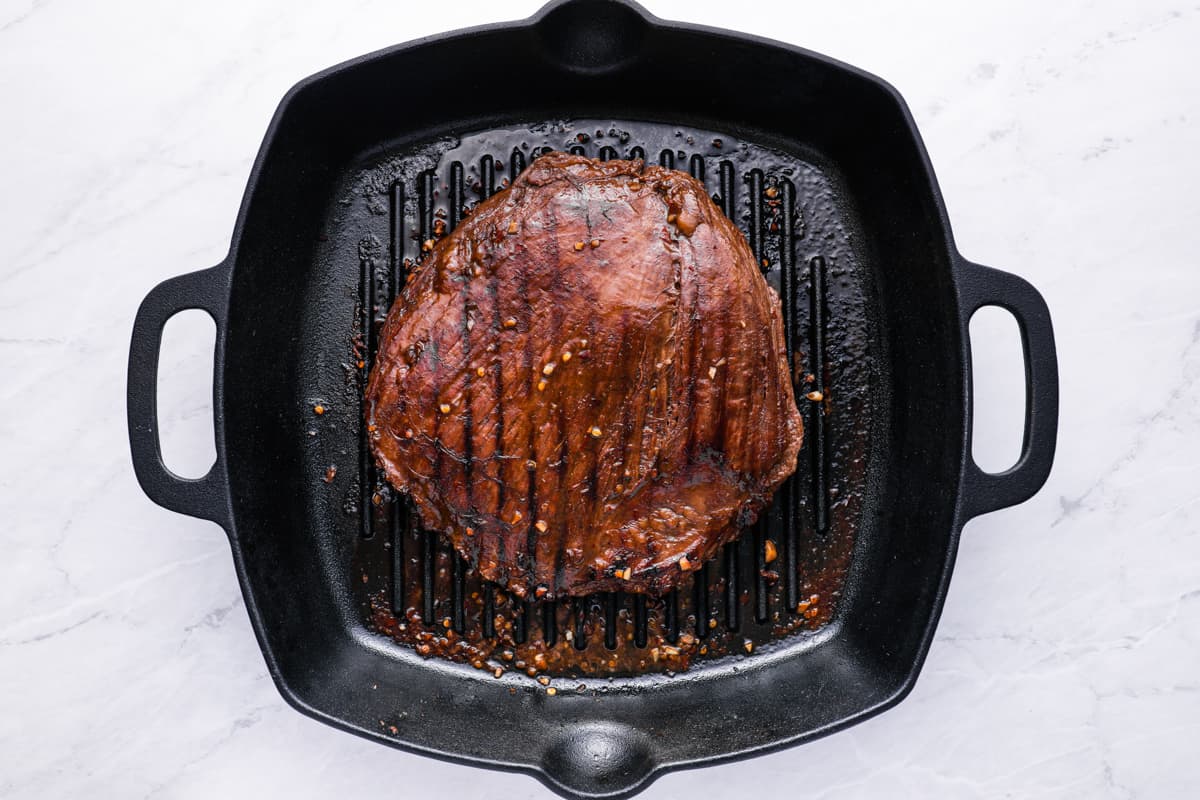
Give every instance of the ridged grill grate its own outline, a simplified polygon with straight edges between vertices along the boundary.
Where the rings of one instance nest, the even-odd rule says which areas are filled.
[[[806,412],[805,449],[812,459],[811,486],[793,475],[777,490],[774,501],[778,517],[765,508],[750,532],[725,546],[723,554],[694,572],[691,589],[696,638],[707,638],[718,616],[730,632],[741,629],[743,588],[751,590],[755,622],[766,623],[777,610],[796,616],[801,599],[798,571],[802,507],[809,508],[810,527],[823,535],[829,529],[828,444],[825,403],[805,401],[809,392],[825,393],[826,266],[822,256],[811,258],[804,277],[796,269],[795,242],[796,187],[790,179],[751,168],[739,183],[732,159],[715,160],[718,207],[740,226],[765,273],[778,268],[788,358],[794,375],[800,351],[797,312],[802,282],[807,279],[810,304],[806,357],[812,383],[797,385],[797,403]],[[466,630],[468,564],[434,531],[416,531],[417,517],[404,499],[392,493],[385,516],[376,515],[381,479],[373,462],[365,433],[360,438],[360,534],[373,539],[379,527],[386,527],[391,553],[390,603],[395,614],[402,615],[409,604],[406,542],[419,541],[420,618],[424,626],[449,625],[460,634]],[[375,261],[363,258],[360,291],[362,346],[359,371],[365,387],[386,312],[406,281],[408,231],[415,229],[418,243],[431,239],[438,223],[438,172],[425,169],[411,187],[397,179],[390,188],[390,268],[382,281]],[[605,647],[616,648],[621,609],[629,609],[634,646],[646,647],[650,613],[646,596],[610,592],[597,596],[559,601],[570,605],[566,627],[576,649],[585,649],[589,611],[600,609]],[[515,602],[512,637],[519,644],[530,638],[529,621],[536,619],[546,645],[553,646],[560,636],[558,601]],[[448,164],[443,185],[446,195],[444,222],[448,233],[462,220],[466,206],[465,165],[457,159]],[[674,590],[661,600],[661,628],[667,641],[677,642],[682,632],[680,590]],[[768,571],[767,542],[778,543],[786,609],[773,609]],[[496,159],[487,154],[479,160],[477,192],[482,200],[498,191]],[[484,583],[480,593],[482,635],[495,637],[496,586]],[[696,153],[685,161],[688,172],[705,183],[710,161]],[[514,148],[506,166],[511,180],[525,168],[527,159],[521,148]],[[450,552],[449,586],[438,587],[439,555]],[[658,156],[660,166],[676,168],[684,153],[665,148]],[[769,236],[778,236],[778,264],[767,264],[765,245]],[[749,587],[742,587],[742,558],[753,557],[754,577]],[[777,224],[768,229],[768,183],[778,204]],[[717,589],[722,595],[722,614],[713,607],[713,569],[720,570]],[[416,220],[404,218],[409,191],[415,191]],[[595,153],[602,161],[621,157],[614,147],[605,145]],[[646,160],[644,148],[635,145],[626,152],[626,158]],[[587,156],[584,145],[573,145],[569,151]],[[772,518],[782,519],[782,530],[772,531]],[[738,211],[744,201],[749,213],[740,221]],[[413,261],[423,255],[418,244]]]

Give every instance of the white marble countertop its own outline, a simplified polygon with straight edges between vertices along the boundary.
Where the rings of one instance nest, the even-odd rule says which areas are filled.
[[[1035,500],[968,524],[939,632],[915,692],[896,709],[839,735],[749,762],[667,775],[649,789],[647,798],[848,797],[1182,798],[1200,792],[1200,165],[1200,6],[1173,2],[955,3],[811,3],[786,14],[773,3],[648,0],[657,15],[749,31],[810,47],[881,75],[900,89],[912,107],[939,175],[961,251],[974,260],[1025,275],[1045,294],[1054,315],[1062,376],[1061,431],[1055,472]],[[0,548],[0,797],[548,797],[533,779],[426,761],[337,732],[288,709],[269,680],[237,588],[227,542],[216,526],[165,511],[144,498],[131,472],[125,423],[124,374],[133,312],[153,283],[222,259],[252,160],[276,103],[293,82],[336,61],[457,25],[521,17],[537,9],[537,0],[416,5],[379,0],[311,6],[275,0],[195,3],[10,0],[0,5],[0,346]],[[199,380],[210,364],[211,332],[191,319],[166,353],[162,420],[172,464],[198,474],[212,457],[209,401]],[[1003,362],[979,377],[991,401],[979,411],[981,458],[994,466],[1016,450],[1012,399],[1020,399],[1019,371]],[[1012,351],[1003,326],[991,318],[978,326],[978,350],[988,358]]]

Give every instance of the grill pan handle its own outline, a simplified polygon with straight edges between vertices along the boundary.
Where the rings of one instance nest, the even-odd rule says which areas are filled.
[[[1024,502],[1039,490],[1048,477],[1056,447],[1059,395],[1056,349],[1049,311],[1040,293],[1028,282],[1013,274],[981,266],[962,259],[958,276],[961,321],[969,364],[969,322],[975,311],[984,306],[997,306],[1011,312],[1019,325],[1026,372],[1026,413],[1021,454],[1013,467],[999,473],[986,473],[976,463],[971,452],[972,404],[968,403],[968,438],[964,463],[964,476],[961,508],[964,519]],[[968,398],[973,389],[968,380]]]
[[[156,286],[141,303],[135,319],[127,375],[127,413],[133,466],[140,485],[153,501],[171,510],[212,521],[230,531],[229,497],[221,437],[220,369],[214,369],[214,425],[218,443],[216,461],[207,474],[197,479],[182,478],[169,470],[162,459],[157,412],[157,380],[162,331],[167,320],[182,310],[199,309],[206,311],[215,321],[217,364],[223,351],[228,301],[229,269],[224,263],[215,267],[169,279]]]

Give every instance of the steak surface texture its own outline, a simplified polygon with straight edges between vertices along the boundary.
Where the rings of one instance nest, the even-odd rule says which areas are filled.
[[[611,590],[661,594],[712,557],[768,504],[775,489],[795,468],[803,432],[787,363],[779,298],[765,281],[744,236],[707,195],[703,185],[685,173],[632,161],[598,161],[562,152],[540,156],[505,189],[476,206],[457,228],[432,244],[388,314],[366,391],[367,426],[374,456],[393,486],[410,497],[424,527],[444,533],[481,574],[520,597],[549,598]]]

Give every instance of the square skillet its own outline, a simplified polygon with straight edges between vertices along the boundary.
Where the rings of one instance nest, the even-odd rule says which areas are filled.
[[[1057,424],[1057,368],[1049,313],[1039,294],[1021,278],[972,264],[957,254],[932,170],[908,110],[894,89],[872,76],[799,48],[742,35],[661,21],[625,0],[568,0],[552,3],[529,20],[431,37],[360,58],[311,77],[287,93],[271,124],[252,172],[227,259],[214,268],[168,280],[149,293],[135,321],[129,367],[128,412],[134,467],[146,494],[165,507],[220,523],[229,536],[246,605],[272,676],[287,702],[316,719],[380,742],[454,761],[529,772],[566,797],[632,796],[665,770],[739,758],[834,732],[897,704],[914,685],[940,613],[963,523],[973,516],[1024,501],[1040,488],[1052,464]],[[862,289],[857,304],[841,313],[864,333],[861,352],[818,373],[866,374],[864,413],[852,426],[868,434],[850,564],[833,618],[814,633],[783,638],[751,655],[705,661],[682,673],[583,680],[554,697],[518,673],[502,677],[415,653],[367,630],[357,589],[364,525],[354,493],[331,493],[322,479],[332,458],[357,489],[365,487],[358,375],[348,354],[363,315],[387,311],[374,294],[377,275],[399,270],[411,209],[425,221],[433,207],[410,198],[391,207],[374,201],[398,190],[370,184],[379,175],[399,181],[423,163],[444,171],[441,155],[457,141],[532,142],[570,129],[562,120],[613,120],[624,155],[652,154],[672,131],[709,131],[725,137],[728,159],[749,180],[796,180],[798,233],[787,227],[766,278],[781,290],[795,357],[820,359],[821,305],[802,300],[821,269]],[[214,393],[217,461],[201,480],[182,480],[163,466],[157,436],[155,388],[161,327],[172,314],[187,308],[204,308],[217,322]],[[1007,473],[985,474],[971,460],[970,316],[982,305],[1004,306],[1020,323],[1026,366],[1027,405],[1023,454]],[[838,514],[839,504],[820,501],[773,510],[764,523],[776,539],[822,546],[817,514]],[[699,166],[761,253],[765,232],[754,201],[743,216],[716,158],[702,157]],[[809,415],[800,480],[819,487],[823,468],[817,411]],[[315,425],[311,408],[324,399],[331,412]]]

